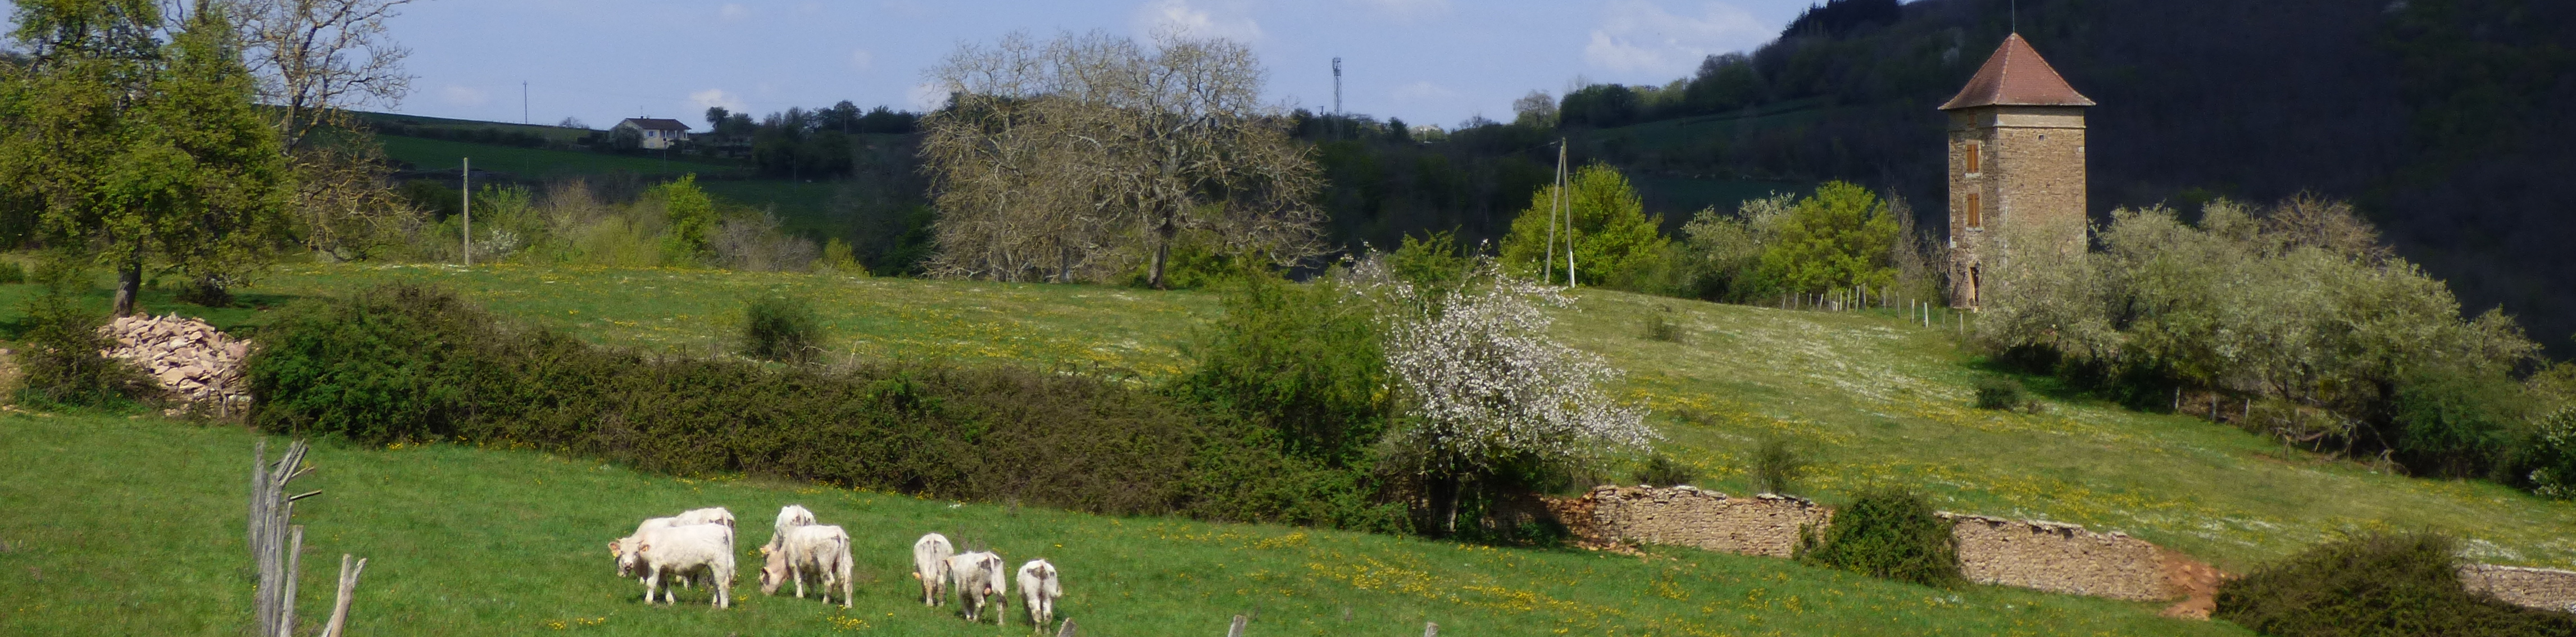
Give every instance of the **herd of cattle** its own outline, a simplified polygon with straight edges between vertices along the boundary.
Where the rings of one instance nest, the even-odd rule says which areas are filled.
[[[735,576],[734,516],[720,507],[690,510],[675,516],[646,519],[631,535],[608,543],[619,577],[637,577],[645,588],[645,602],[652,603],[658,595],[666,606],[677,601],[671,583],[686,587],[700,581],[711,583],[713,606],[731,607],[731,583]],[[774,595],[783,584],[793,580],[799,599],[805,596],[807,579],[817,580],[825,603],[837,584],[845,609],[852,604],[853,578],[850,536],[839,526],[820,525],[811,511],[795,504],[781,508],[770,541],[758,548],[765,561],[759,576],[762,594]],[[997,625],[1004,624],[1008,598],[1004,560],[990,550],[958,554],[945,536],[933,532],[920,538],[913,546],[914,576],[920,582],[924,604],[936,607],[953,591],[962,598],[964,617],[979,622],[987,605],[998,606],[991,614]],[[1015,574],[1030,621],[1042,629],[1054,620],[1054,602],[1064,594],[1055,567],[1041,558],[1021,565]]]

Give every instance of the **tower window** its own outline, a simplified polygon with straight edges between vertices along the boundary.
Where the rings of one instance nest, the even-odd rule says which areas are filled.
[[[1976,174],[1981,173],[1981,144],[1971,142],[1964,144],[1963,161],[1965,174]]]
[[[1972,228],[1982,228],[1981,193],[1970,192],[1966,194],[1963,208],[1967,227]]]

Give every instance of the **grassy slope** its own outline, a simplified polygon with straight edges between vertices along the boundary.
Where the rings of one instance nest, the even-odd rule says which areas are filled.
[[[309,620],[325,612],[339,553],[370,557],[350,633],[373,635],[522,634],[564,630],[602,635],[887,633],[914,635],[1026,635],[1024,618],[1005,628],[966,625],[947,608],[924,609],[908,576],[909,542],[921,532],[939,531],[969,546],[992,546],[1013,562],[1043,556],[1060,565],[1070,595],[1061,608],[1091,635],[1215,635],[1231,614],[1257,610],[1255,635],[1409,634],[1431,620],[1453,635],[1724,635],[2212,635],[2245,634],[2228,624],[2156,619],[2145,605],[1981,587],[1945,592],[1808,568],[1777,560],[1668,549],[1645,559],[1575,551],[1505,550],[1336,532],[1139,518],[1122,519],[725,479],[683,480],[535,453],[441,445],[393,450],[325,445],[310,456],[316,472],[296,485],[326,491],[297,507],[309,534],[303,609]],[[107,416],[42,416],[0,412],[0,511],[0,635],[231,635],[246,622],[251,578],[240,541],[243,474],[253,436],[237,428]],[[645,607],[635,581],[613,577],[602,546],[642,517],[701,506],[726,505],[743,519],[742,549],[766,539],[769,512],[799,502],[853,534],[861,593],[851,611],[791,597],[762,597],[746,583],[732,612],[710,612],[701,591],[684,592],[680,608]]]

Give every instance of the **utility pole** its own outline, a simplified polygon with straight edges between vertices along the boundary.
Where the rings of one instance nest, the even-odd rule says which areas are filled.
[[[1565,201],[1561,209],[1566,209],[1566,286],[1574,286],[1574,193],[1566,193],[1566,139],[1556,136],[1556,201]]]
[[[523,125],[532,123],[529,113],[528,104],[528,82],[523,81]]]
[[[471,200],[470,177],[470,157],[463,158],[463,167],[461,173],[462,204],[461,208],[463,236],[462,248],[464,266],[471,268],[471,245],[470,206]]]
[[[1544,248],[1542,282],[1552,282],[1553,278],[1552,270],[1557,234],[1557,227],[1563,194],[1563,182],[1561,174],[1564,152],[1564,138],[1560,138],[1560,170],[1555,189],[1551,193],[1551,205],[1548,238]]]

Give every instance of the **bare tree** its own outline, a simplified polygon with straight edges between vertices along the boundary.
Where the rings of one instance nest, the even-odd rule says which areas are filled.
[[[929,75],[952,93],[949,106],[925,119],[924,155],[942,215],[935,272],[1007,280],[1097,278],[1144,263],[1151,285],[1162,286],[1172,244],[1186,231],[1204,231],[1230,253],[1290,264],[1321,252],[1315,236],[1322,216],[1308,201],[1320,182],[1306,149],[1289,139],[1280,108],[1258,102],[1263,75],[1248,47],[1222,40],[1161,36],[1150,49],[1128,39],[1097,32],[1040,43],[1017,33],[992,46],[964,45]]]
[[[260,100],[277,108],[277,127],[288,152],[299,150],[316,128],[341,124],[347,108],[365,105],[396,105],[407,92],[412,78],[401,65],[410,52],[386,36],[386,23],[407,0],[229,0],[239,22],[245,61],[257,76]]]

